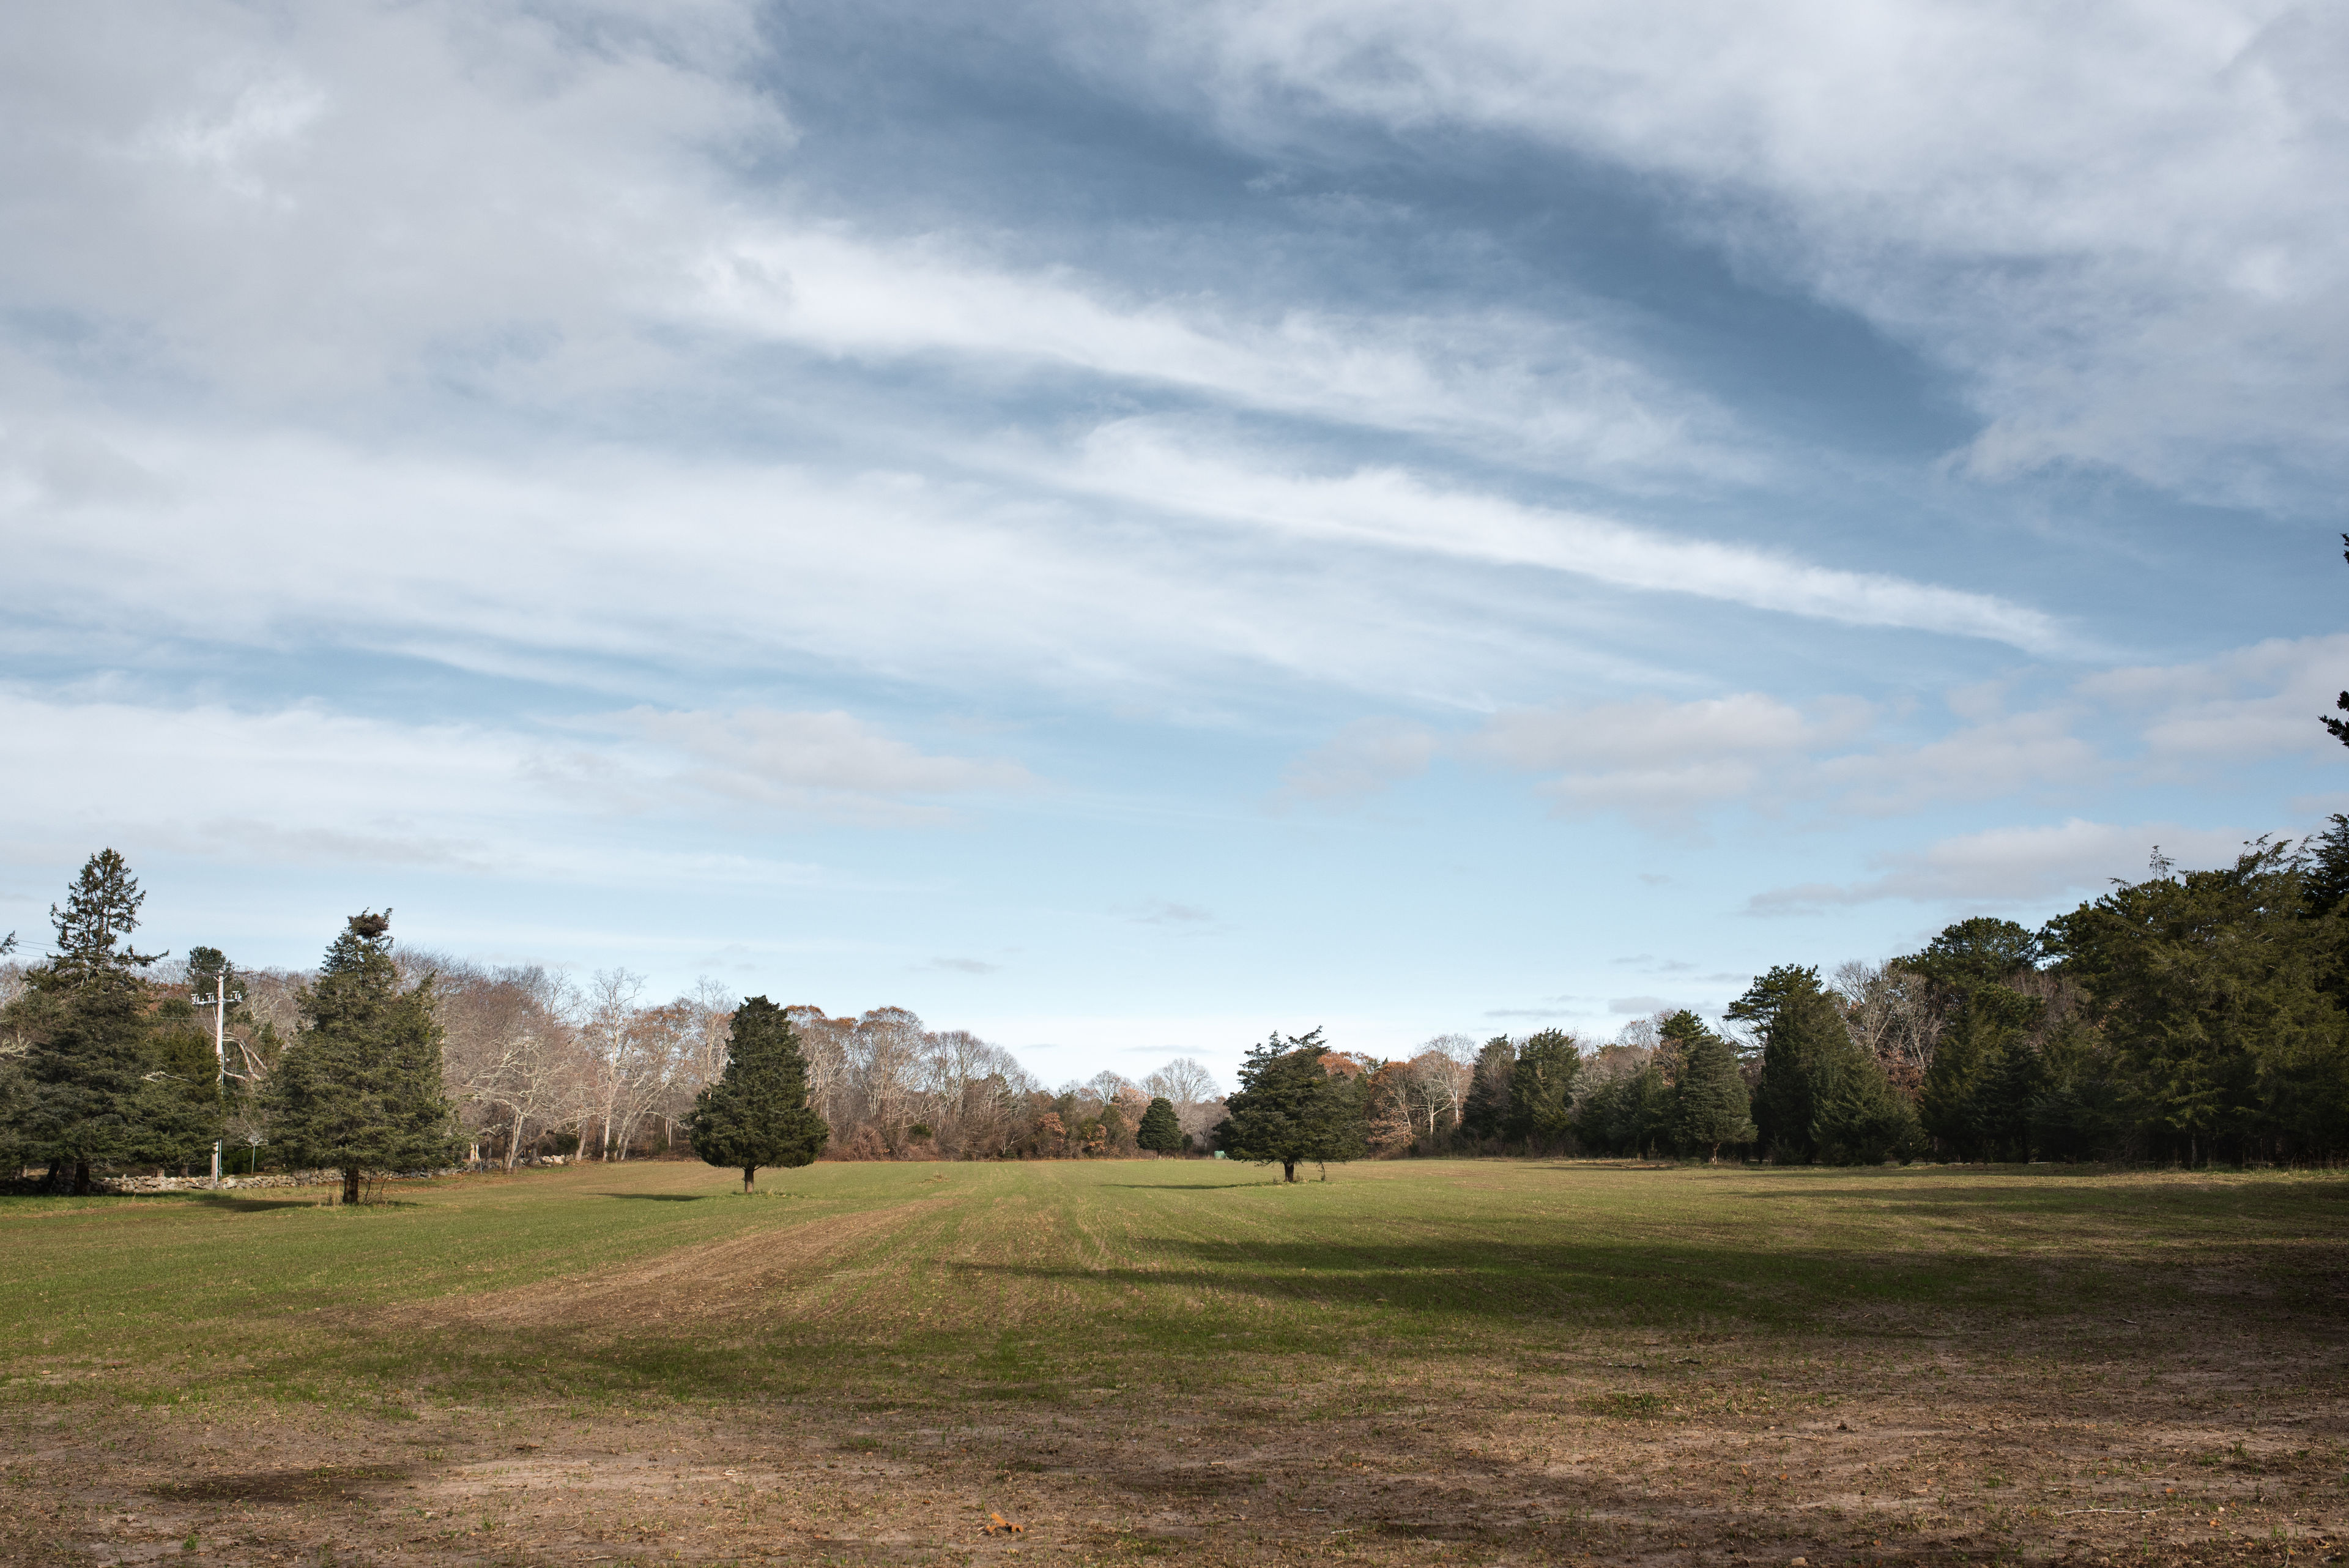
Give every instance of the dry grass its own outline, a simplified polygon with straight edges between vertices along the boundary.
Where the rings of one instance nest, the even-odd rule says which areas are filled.
[[[1564,1562],[2319,1561],[2333,1556],[2349,1470],[2341,1312],[2349,1185],[2326,1179],[1986,1171],[1776,1172],[1479,1163],[1357,1167],[1300,1189],[1202,1162],[1016,1167],[821,1167],[776,1181],[800,1197],[724,1199],[725,1173],[671,1164],[440,1186],[376,1216],[139,1199],[0,1210],[7,1365],[0,1563],[553,1563],[861,1561]],[[995,1511],[1026,1528],[983,1534]]]

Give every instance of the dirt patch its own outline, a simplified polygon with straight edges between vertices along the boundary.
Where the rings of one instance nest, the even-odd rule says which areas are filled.
[[[2089,1563],[2323,1562],[2336,1558],[2349,1509],[2349,1356],[2321,1324],[2243,1338],[2219,1317],[2166,1322],[2121,1350],[2046,1332],[1895,1343],[1759,1338],[1730,1345],[1606,1340],[1532,1363],[1495,1357],[1356,1358],[1288,1368],[1278,1389],[1194,1398],[1170,1388],[1092,1389],[1044,1403],[941,1386],[929,1400],[857,1397],[627,1409],[426,1408],[406,1420],[257,1408],[203,1427],[130,1413],[10,1417],[12,1501],[37,1499],[51,1556],[0,1553],[0,1563],[512,1563],[999,1561],[1052,1563],[1170,1557],[1208,1564],[1353,1560],[1377,1563],[1940,1563],[1995,1558]],[[984,1533],[995,1513],[1023,1526],[1019,1535]]]
[[[167,1483],[152,1489],[152,1496],[176,1501],[276,1504],[358,1501],[374,1496],[388,1483],[403,1480],[409,1472],[403,1469],[381,1465],[338,1465],[291,1470],[274,1470],[207,1477],[192,1480]]]

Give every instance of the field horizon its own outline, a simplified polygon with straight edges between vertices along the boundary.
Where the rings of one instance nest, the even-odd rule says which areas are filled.
[[[379,1206],[324,1207],[306,1189],[1,1200],[5,1563],[664,1563],[1358,1559],[1366,1562],[1909,1562],[2013,1557],[2222,1562],[2332,1550],[2345,1498],[2340,1314],[2349,1180],[2330,1173],[2159,1172],[2054,1168],[1775,1168],[1549,1160],[1418,1160],[1334,1166],[1326,1183],[1208,1160],[818,1165],[761,1175],[759,1196],[698,1161],[599,1164],[398,1185]]]

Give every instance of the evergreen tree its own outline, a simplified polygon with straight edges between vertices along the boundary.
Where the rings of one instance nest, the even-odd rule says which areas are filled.
[[[1946,989],[1961,992],[1984,985],[2004,983],[2036,966],[2043,955],[2043,937],[2014,921],[1989,917],[1974,917],[1946,927],[1921,952],[1893,961]]]
[[[1502,1135],[1507,1123],[1516,1049],[1506,1035],[1491,1038],[1482,1049],[1473,1068],[1470,1085],[1464,1100],[1461,1120],[1462,1129],[1475,1139],[1492,1139]]]
[[[1879,1163],[1887,1158],[1912,1158],[1922,1139],[1913,1107],[1887,1080],[1878,1063],[1853,1041],[1835,1002],[1818,986],[1815,971],[1783,966],[1764,979],[1778,981],[1768,1012],[1761,1081],[1754,1098],[1754,1114],[1761,1138],[1775,1160],[1838,1163]]]
[[[1563,1031],[1548,1028],[1527,1038],[1516,1053],[1509,1073],[1508,1108],[1503,1126],[1506,1136],[1532,1144],[1556,1146],[1566,1138],[1573,1123],[1574,1092],[1582,1057],[1577,1042]]]
[[[1575,1131],[1578,1142],[1591,1152],[1616,1156],[1636,1148],[1636,1072],[1621,1070],[1605,1073],[1596,1069],[1583,1075],[1583,1085],[1576,1106]]]
[[[2336,912],[2349,913],[2342,908],[2349,897],[2349,816],[2335,813],[2328,818],[2329,826],[2303,845],[2307,858],[2302,873],[2304,916],[2312,919]]]
[[[2016,981],[2033,972],[2043,955],[2043,937],[2013,921],[1978,916],[1948,927],[1922,951],[1893,961],[1925,979],[1931,1003],[1945,1020],[1918,1102],[1922,1126],[1946,1154],[1967,1159],[2030,1157],[2032,1106],[2040,1088],[2037,1051],[2030,1033],[2042,1021],[2045,1003],[2011,989]]]
[[[829,1138],[829,1126],[807,1103],[806,1067],[796,1033],[783,1010],[763,996],[749,998],[734,1012],[728,1058],[719,1078],[699,1093],[685,1127],[694,1149],[708,1164],[740,1169],[745,1195],[753,1191],[756,1169],[763,1166],[794,1168],[808,1165],[822,1152]]]
[[[1674,1091],[1660,1060],[1653,1054],[1628,1079],[1622,1123],[1632,1154],[1651,1158],[1660,1147],[1670,1147]]]
[[[1678,1065],[1671,1116],[1672,1140],[1684,1151],[1706,1150],[1709,1164],[1716,1162],[1721,1146],[1750,1143],[1757,1135],[1751,1113],[1751,1097],[1733,1047],[1685,1009],[1664,1021],[1660,1033],[1673,1044]]]
[[[1744,992],[1726,1009],[1725,1017],[1747,1026],[1755,1037],[1765,1039],[1780,1010],[1790,999],[1808,996],[1820,989],[1816,967],[1778,965],[1755,979]]]
[[[57,950],[48,961],[26,973],[26,992],[12,1007],[11,1025],[30,1043],[20,1086],[20,1153],[48,1163],[52,1187],[69,1179],[74,1192],[89,1192],[92,1168],[138,1158],[171,1165],[216,1136],[218,1103],[192,1100],[157,1054],[144,971],[163,955],[139,953],[128,944],[145,897],[120,854],[109,848],[94,855],[84,866],[62,907],[51,907]]]
[[[1305,1036],[1285,1039],[1276,1031],[1263,1045],[1252,1047],[1239,1073],[1239,1088],[1226,1101],[1226,1118],[1217,1128],[1220,1146],[1231,1156],[1258,1164],[1280,1164],[1284,1181],[1294,1182],[1299,1163],[1350,1160],[1368,1153],[1360,1093],[1351,1080],[1329,1071],[1321,1062],[1326,1049],[1319,1027]]]
[[[1136,1143],[1140,1148],[1164,1154],[1180,1153],[1184,1146],[1184,1136],[1171,1101],[1164,1096],[1152,1099],[1141,1120],[1136,1135]]]
[[[453,1158],[463,1147],[443,1086],[441,1033],[435,1017],[435,985],[431,975],[403,992],[390,951],[388,911],[354,916],[326,953],[316,983],[295,994],[305,1023],[271,1075],[265,1096],[273,1145],[291,1161],[341,1169],[346,1203],[359,1200],[363,1172],[430,1168]]]
[[[2256,1152],[2283,1158],[2322,1157],[2349,1147],[2349,1022],[2331,988],[2341,970],[2344,922],[2337,913],[2309,918],[2301,863],[2286,846],[2261,842],[2225,869],[2155,877],[2113,892],[2050,923],[2064,973],[2085,986],[2091,998],[2091,1021],[2101,1027],[2157,1151],[2197,1163],[2212,1155],[2241,1161]]]

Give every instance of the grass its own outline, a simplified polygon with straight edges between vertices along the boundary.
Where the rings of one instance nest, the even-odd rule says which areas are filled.
[[[323,1207],[305,1194],[0,1199],[0,1356],[7,1399],[69,1400],[96,1393],[167,1404],[240,1393],[323,1402],[556,1391],[605,1400],[646,1393],[715,1398],[854,1383],[879,1400],[965,1390],[1047,1398],[1141,1380],[1181,1389],[1274,1381],[1323,1358],[1572,1351],[1585,1334],[1914,1336],[1957,1320],[2071,1324],[2092,1334],[2208,1284],[2212,1267],[2267,1292],[2306,1291],[2349,1236],[2349,1184],[2330,1177],[1948,1169],[1783,1171],[1488,1162],[1361,1164],[1293,1188],[1222,1163],[1165,1161],[1004,1165],[831,1165],[764,1175],[765,1195],[733,1196],[727,1173],[683,1162],[595,1167],[409,1185],[378,1208]],[[537,1293],[547,1307],[510,1326],[462,1320],[468,1299]],[[733,1242],[738,1255],[707,1269],[633,1274],[663,1256]],[[779,1277],[760,1257],[758,1237],[819,1245]],[[560,1303],[585,1290],[608,1299],[572,1325]]]
[[[914,1562],[1011,1545],[976,1532],[993,1508],[1026,1521],[1028,1563],[1185,1553],[1235,1565],[1345,1553],[1397,1564],[1566,1561],[1586,1552],[1667,1563],[1728,1543],[1781,1560],[2077,1550],[2112,1552],[2158,1529],[2165,1550],[2232,1552],[2256,1529],[2313,1544],[2349,1507],[2349,1361],[2335,1327],[2349,1258],[2349,1182],[2330,1175],[2141,1173],[2046,1168],[1810,1170],[1488,1161],[1358,1164],[1296,1187],[1225,1162],[1143,1161],[1014,1165],[827,1165],[761,1175],[766,1196],[737,1197],[733,1174],[684,1162],[594,1167],[409,1184],[374,1208],[324,1207],[309,1193],[0,1200],[0,1565],[81,1566],[84,1542],[202,1562],[281,1561],[289,1547],[446,1553],[431,1561],[770,1560],[780,1541],[811,1559]]]

